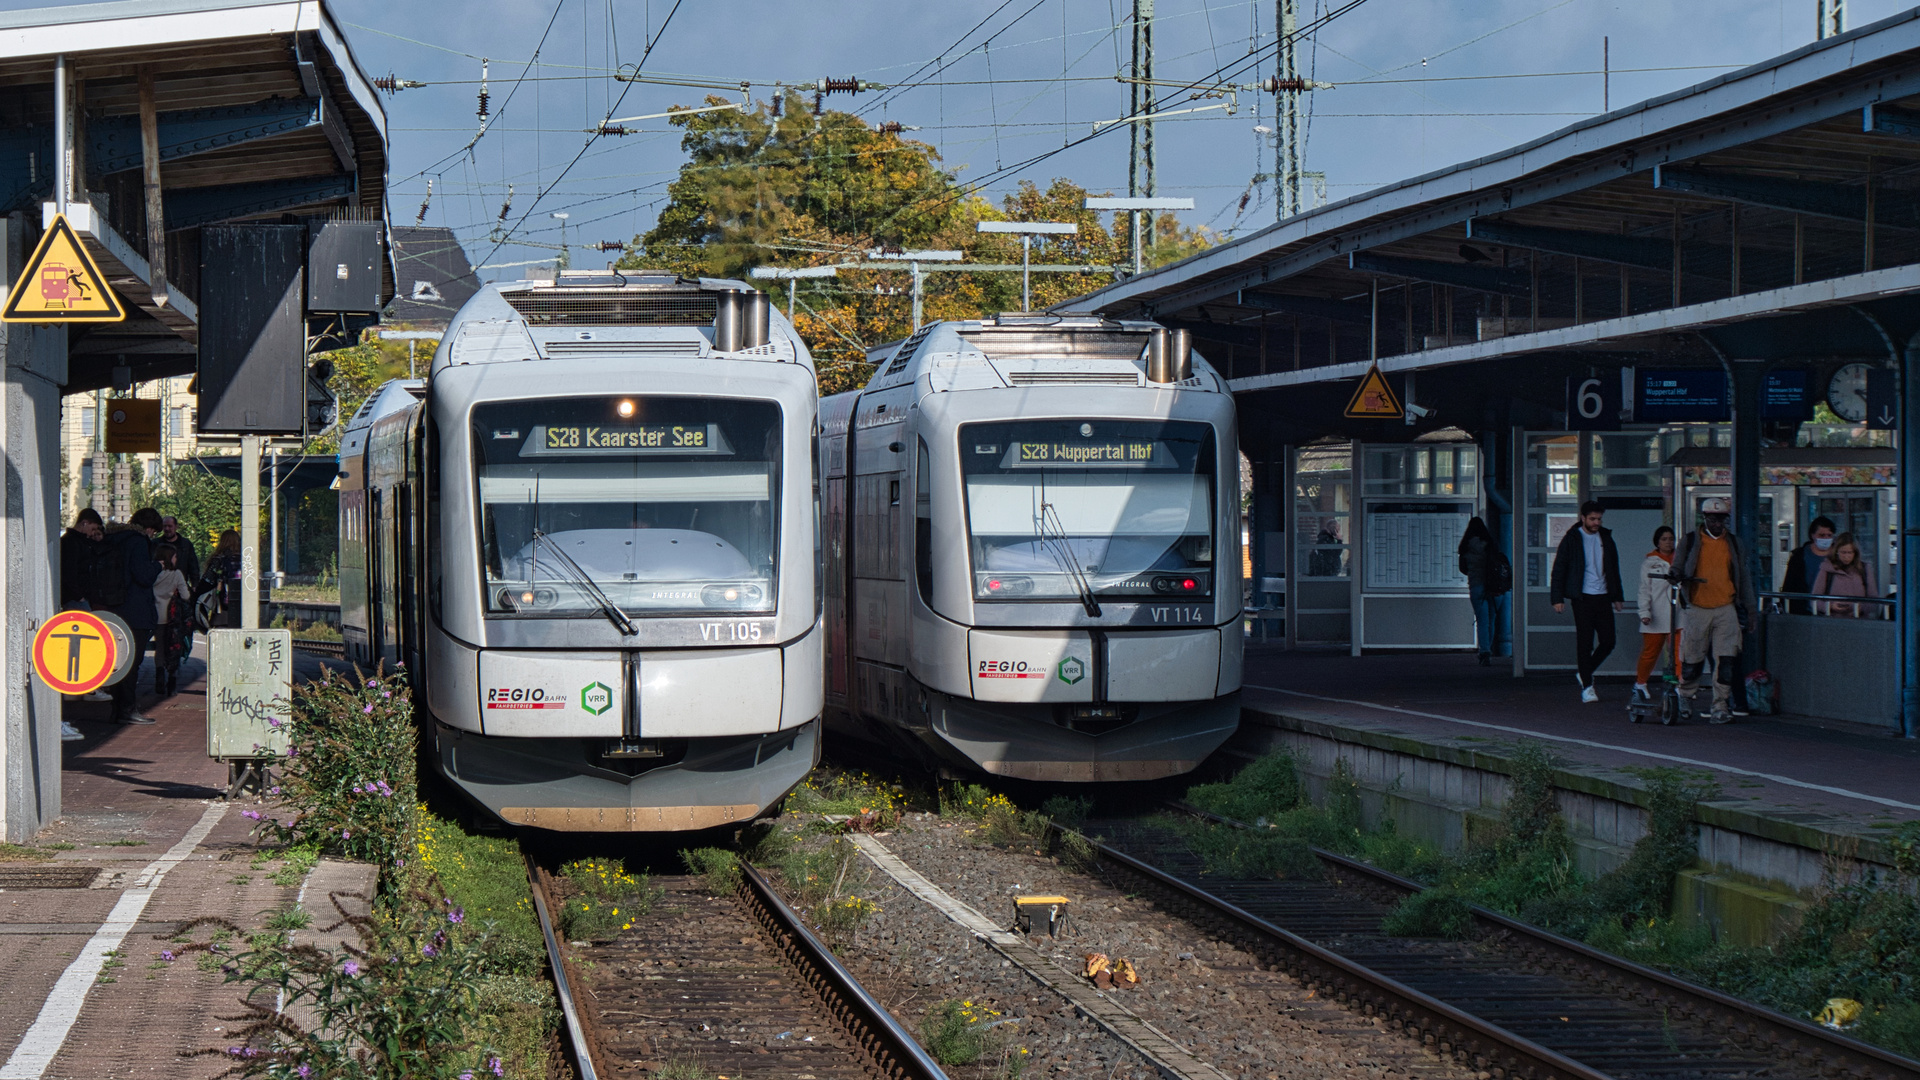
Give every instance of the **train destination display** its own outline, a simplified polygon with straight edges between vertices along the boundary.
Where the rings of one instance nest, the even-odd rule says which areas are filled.
[[[534,426],[521,452],[523,457],[575,453],[583,451],[608,451],[628,453],[731,454],[732,450],[717,424],[663,424],[621,426],[548,424]]]

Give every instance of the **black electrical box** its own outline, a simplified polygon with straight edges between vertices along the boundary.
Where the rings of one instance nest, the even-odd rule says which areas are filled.
[[[202,228],[197,425],[202,434],[303,435],[307,416],[305,324],[303,297],[307,249],[305,225],[221,225]]]
[[[307,264],[307,310],[311,312],[376,312],[380,310],[383,279],[381,266],[383,225],[379,222],[326,221],[311,223]]]

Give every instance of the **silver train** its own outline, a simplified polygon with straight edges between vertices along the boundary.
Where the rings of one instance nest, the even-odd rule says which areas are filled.
[[[760,814],[806,776],[819,758],[823,649],[813,448],[818,396],[809,351],[760,293],[741,282],[598,273],[484,287],[451,321],[424,383],[390,382],[348,424],[340,453],[341,586],[346,654],[357,663],[407,664],[437,768],[470,797],[510,824],[568,831],[691,830],[747,820]]]
[[[865,389],[824,399],[820,404],[828,723],[834,730],[907,748],[948,768],[1045,782],[1138,781],[1189,772],[1236,730],[1242,667],[1238,454],[1234,404],[1222,378],[1192,352],[1187,335],[1148,323],[1012,314],[984,321],[932,324],[875,357],[876,371]]]

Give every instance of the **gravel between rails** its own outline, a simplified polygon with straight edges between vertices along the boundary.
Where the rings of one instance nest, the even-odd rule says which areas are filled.
[[[975,1065],[944,1066],[952,1080],[1048,1080],[1066,1076],[1079,1080],[1159,1080],[1158,1073],[1132,1050],[1077,1014],[1065,1000],[1039,984],[971,934],[892,882],[862,857],[855,866],[871,875],[859,894],[875,901],[882,909],[851,936],[838,941],[837,954],[852,974],[918,1038],[928,1009],[945,1000],[972,1002],[976,1009],[997,1011],[1010,1021],[994,1030],[997,1045]],[[916,820],[907,830],[880,834],[883,843],[891,845],[915,840],[928,829]],[[818,817],[789,815],[781,823],[796,832]],[[816,834],[803,839],[809,845],[823,842]]]
[[[1072,898],[1073,922],[1066,937],[1050,950],[1068,964],[1093,951],[1127,957],[1138,966],[1143,981],[1138,991],[1116,994],[1122,1003],[1222,1072],[1246,1080],[1318,1080],[1328,1077],[1380,1080],[1463,1080],[1482,1075],[1458,1066],[1336,1004],[1320,1000],[1283,973],[1264,971],[1254,958],[1157,909],[1146,899],[1129,897],[1100,880],[1075,873],[1048,857],[993,848],[977,841],[971,821],[920,813],[906,815],[900,830],[880,837],[884,844],[915,870],[990,918],[1011,918],[1011,898],[1018,894],[1057,893]],[[901,890],[885,902],[890,916],[902,902],[915,905],[945,926],[948,941],[965,933]],[[853,945],[868,948],[877,926],[872,923]],[[1037,936],[1032,942],[1047,953],[1048,939]],[[983,945],[973,944],[973,953],[991,955]],[[1075,1069],[1073,1075],[1093,1077],[1087,1069]]]

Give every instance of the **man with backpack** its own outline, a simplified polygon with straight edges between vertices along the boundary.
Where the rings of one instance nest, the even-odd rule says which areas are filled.
[[[163,526],[159,513],[149,506],[135,511],[128,526],[109,531],[87,574],[87,600],[95,611],[111,611],[127,623],[132,639],[132,662],[123,677],[111,687],[113,721],[128,724],[150,724],[155,721],[136,710],[137,681],[140,665],[158,624],[153,589],[161,568],[152,556],[151,539]]]
[[[1673,571],[1680,578],[1683,615],[1680,694],[1691,714],[1707,657],[1713,656],[1715,673],[1710,724],[1731,723],[1736,660],[1742,650],[1743,634],[1751,628],[1756,596],[1742,541],[1728,529],[1731,500],[1712,496],[1701,503],[1701,528],[1687,533],[1674,552]]]

